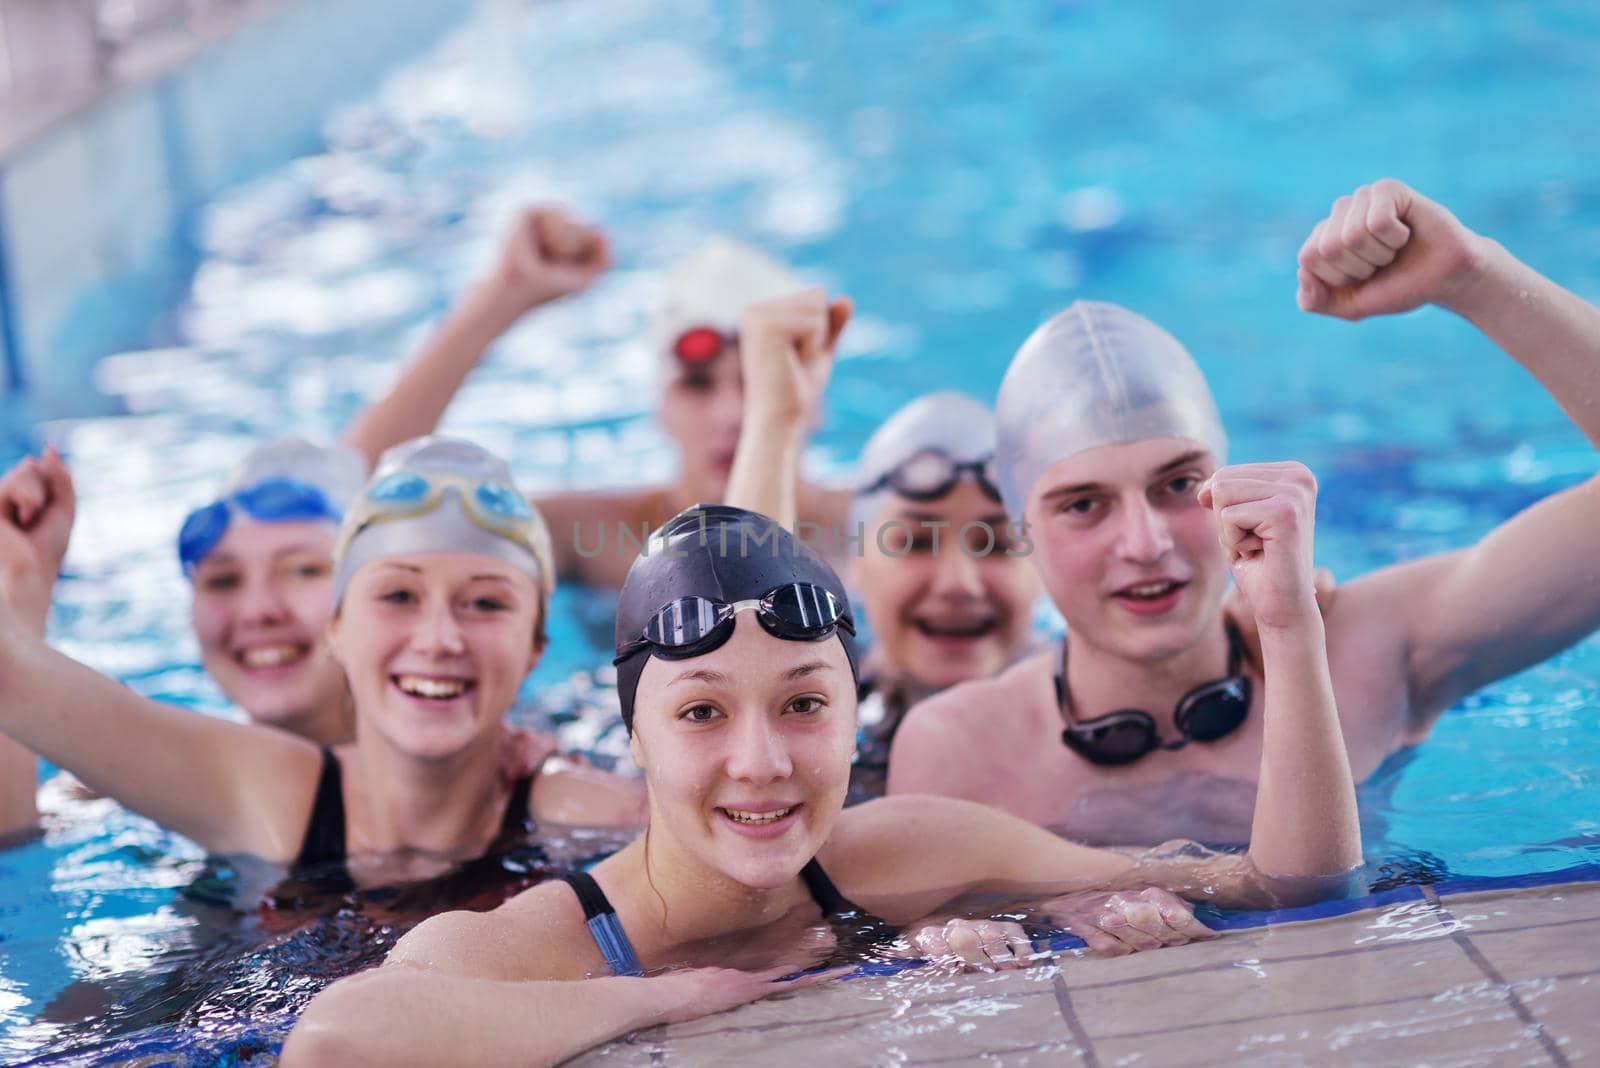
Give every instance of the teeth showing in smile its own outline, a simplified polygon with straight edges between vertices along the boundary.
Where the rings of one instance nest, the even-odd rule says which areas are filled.
[[[1145,599],[1154,599],[1165,595],[1177,587],[1177,583],[1166,581],[1141,584],[1129,587],[1122,591],[1122,595]]]
[[[299,659],[303,654],[301,646],[290,644],[254,648],[242,651],[239,655],[240,662],[247,668],[264,668],[280,666]]]
[[[722,811],[731,819],[738,823],[759,825],[775,822],[784,818],[794,811],[795,805],[781,810],[765,813],[756,813],[723,808]]]
[[[467,684],[464,680],[435,678],[406,675],[402,675],[395,678],[397,686],[404,692],[412,696],[434,699],[449,699],[459,696],[467,690]]]
[[[933,622],[919,619],[914,625],[920,632],[931,637],[947,637],[968,638],[985,636],[995,628],[995,621],[988,619],[967,621]]]

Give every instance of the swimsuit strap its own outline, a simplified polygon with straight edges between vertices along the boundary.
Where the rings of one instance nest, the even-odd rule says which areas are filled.
[[[614,976],[641,976],[643,971],[635,952],[610,902],[594,878],[586,872],[574,872],[560,876],[574,891],[584,911],[586,925]]]
[[[347,855],[345,815],[342,792],[342,774],[339,762],[331,748],[322,747],[322,767],[308,824],[301,850],[295,863],[297,867],[321,866],[344,861]]]
[[[537,769],[533,775],[520,778],[515,782],[504,813],[500,829],[500,837],[525,834],[531,821],[529,802],[532,787],[538,774]]]
[[[846,912],[862,912],[859,908],[847,900],[840,892],[817,860],[813,858],[805,865],[800,874],[808,890],[825,917],[830,917]]]

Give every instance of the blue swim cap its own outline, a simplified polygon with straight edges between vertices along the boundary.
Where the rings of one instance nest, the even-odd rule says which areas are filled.
[[[359,454],[343,446],[319,447],[300,437],[290,436],[265,443],[250,452],[222,482],[215,500],[190,512],[179,529],[178,555],[185,574],[190,575],[213,552],[225,536],[236,513],[241,512],[259,522],[292,522],[321,521],[338,525],[346,507],[361,489],[366,466]]]

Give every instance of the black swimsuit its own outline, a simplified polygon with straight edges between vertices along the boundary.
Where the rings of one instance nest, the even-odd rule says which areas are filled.
[[[573,889],[584,909],[586,924],[613,974],[617,976],[641,976],[643,972],[636,954],[609,900],[592,876],[584,871],[561,876]],[[898,930],[850,902],[841,893],[814,857],[799,873],[814,901],[828,921],[853,925],[855,937],[871,942],[885,942],[898,936]]]
[[[323,747],[323,764],[309,821],[300,853],[292,867],[296,872],[309,871],[314,873],[314,881],[321,890],[348,892],[357,888],[345,864],[348,857],[341,767],[331,748]],[[532,785],[537,775],[516,780],[503,816],[496,843],[526,835],[528,828],[528,808]]]

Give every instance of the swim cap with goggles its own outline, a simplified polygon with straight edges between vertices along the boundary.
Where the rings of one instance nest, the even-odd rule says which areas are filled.
[[[548,600],[555,582],[550,536],[541,516],[518,490],[504,461],[485,449],[463,440],[428,435],[393,447],[382,455],[376,472],[346,516],[335,555],[334,602],[337,607],[352,576],[367,563],[390,556],[428,552],[474,553],[498,559],[535,577]]]
[[[922,396],[902,407],[885,421],[864,445],[857,467],[856,490],[851,510],[852,523],[868,524],[890,493],[915,501],[934,501],[950,493],[962,477],[971,477],[984,493],[998,502],[1000,498],[994,472],[995,430],[993,413],[978,402],[956,391],[942,391]]]
[[[216,549],[227,533],[236,512],[262,522],[340,522],[345,507],[359,492],[366,475],[365,464],[357,452],[341,446],[319,447],[300,437],[286,437],[264,444],[251,451],[222,483],[216,500],[188,513],[179,531],[178,555],[185,574],[192,576],[196,567]]]
[[[766,633],[787,641],[823,641],[837,633],[855,678],[859,670],[852,640],[855,630],[843,584],[830,566],[813,550],[765,515],[730,506],[698,505],[679,513],[654,532],[631,567],[619,595],[615,634],[617,681],[623,722],[631,735],[639,679],[649,658],[676,660],[702,656],[725,644],[735,629],[737,612],[752,608]]]
[[[1190,354],[1167,332],[1141,316],[1116,305],[1078,301],[1043,324],[1021,345],[1002,382],[996,406],[998,483],[1011,518],[1022,520],[1027,499],[1040,475],[1061,460],[1091,448],[1161,437],[1188,438],[1211,452],[1219,463],[1225,461],[1227,440],[1209,386]]]
[[[746,305],[783,296],[805,289],[806,284],[779,261],[744,243],[720,236],[714,237],[669,271],[649,325],[650,343],[657,352],[674,356],[684,366],[702,365],[719,355],[726,346],[737,345],[737,330]]]

